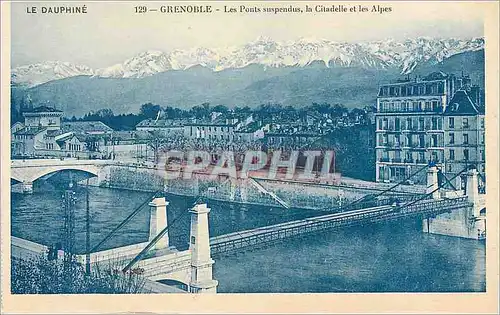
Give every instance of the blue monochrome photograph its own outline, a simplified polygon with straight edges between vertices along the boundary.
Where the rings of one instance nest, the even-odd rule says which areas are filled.
[[[396,4],[359,3],[167,2],[108,2],[70,3],[15,2],[11,4],[10,119],[10,288],[12,294],[74,294],[357,293],[486,293],[487,177],[486,143],[488,107],[486,93],[485,50],[488,46],[482,15],[469,12],[466,6],[441,4],[450,11],[412,10]]]

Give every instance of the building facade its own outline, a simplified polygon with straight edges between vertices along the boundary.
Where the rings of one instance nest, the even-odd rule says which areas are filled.
[[[460,115],[450,109],[449,104],[454,103],[462,103],[471,98],[462,96],[475,93],[479,95],[479,87],[471,87],[471,81],[469,77],[465,76],[458,77],[440,72],[430,74],[426,77],[413,80],[403,80],[393,83],[381,85],[377,99],[376,126],[376,180],[386,182],[398,182],[407,178],[430,163],[433,163],[445,172],[449,171],[450,158],[450,131],[449,119],[455,114],[470,121],[470,125],[479,118],[482,106],[480,97],[474,97],[477,104],[472,106],[475,110],[460,110]],[[460,152],[468,152],[463,150],[465,146],[477,145],[478,138],[471,135],[467,144],[462,143],[453,143],[454,147],[460,145]],[[416,183],[425,183],[425,175],[420,172],[418,177],[411,179]],[[469,104],[452,106],[463,109],[470,107]],[[451,137],[459,137],[458,134]]]
[[[475,166],[483,182],[484,182],[486,173],[485,164],[485,118],[484,107],[476,105],[481,101],[478,97],[478,92],[473,89],[468,93],[462,90],[456,92],[444,114],[444,123],[445,161],[446,161],[445,172],[453,177],[470,164]],[[455,185],[461,186],[462,177],[457,177]]]
[[[16,123],[11,126],[12,137],[11,138],[11,151],[12,157],[27,158],[52,157],[104,158],[110,153],[100,149],[105,145],[106,139],[112,139],[112,128],[99,121],[86,121],[68,122],[60,123],[64,112],[45,106],[40,106],[23,113],[24,119],[24,123]]]

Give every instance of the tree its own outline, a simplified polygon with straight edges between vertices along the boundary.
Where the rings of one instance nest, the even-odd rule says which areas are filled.
[[[215,112],[226,113],[230,110],[225,106],[223,105],[219,105],[215,106],[212,110],[212,112]]]
[[[148,103],[141,105],[140,111],[140,115],[147,119],[153,119],[157,117],[158,113],[161,109],[160,105],[156,105],[151,103]]]
[[[100,109],[94,114],[97,116],[102,118],[113,117],[114,115],[113,111],[110,109]]]

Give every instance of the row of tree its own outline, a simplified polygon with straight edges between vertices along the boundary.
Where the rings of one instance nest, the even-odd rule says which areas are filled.
[[[316,113],[322,115],[326,114],[333,118],[345,116],[352,118],[365,115],[369,112],[375,109],[367,106],[364,109],[356,108],[350,110],[341,104],[332,105],[327,103],[313,103],[309,106],[298,108],[290,106],[285,107],[279,104],[265,104],[253,109],[249,107],[236,107],[232,110],[223,105],[212,106],[208,103],[197,105],[187,110],[169,106],[165,107],[156,104],[146,103],[141,106],[138,114],[123,114],[115,115],[111,109],[101,109],[95,112],[91,112],[80,118],[73,117],[68,120],[75,121],[101,121],[115,130],[134,130],[136,125],[143,120],[160,118],[179,119],[195,118],[198,119],[208,119],[214,112],[223,113],[227,113],[231,112],[238,113],[254,114],[257,117],[265,118],[272,116],[280,118],[293,119],[305,116],[308,113]]]

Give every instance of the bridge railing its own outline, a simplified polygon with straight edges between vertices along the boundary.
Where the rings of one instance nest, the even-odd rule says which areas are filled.
[[[395,219],[412,215],[429,215],[452,211],[452,210],[469,206],[471,206],[466,197],[460,197],[451,199],[435,200],[423,199],[418,202],[410,202],[404,203],[399,206],[384,206],[326,215],[278,224],[276,225],[222,235],[214,238],[210,239],[212,253],[215,254],[234,250],[245,247],[274,242],[291,236],[324,230],[336,227],[344,227],[378,221]]]

